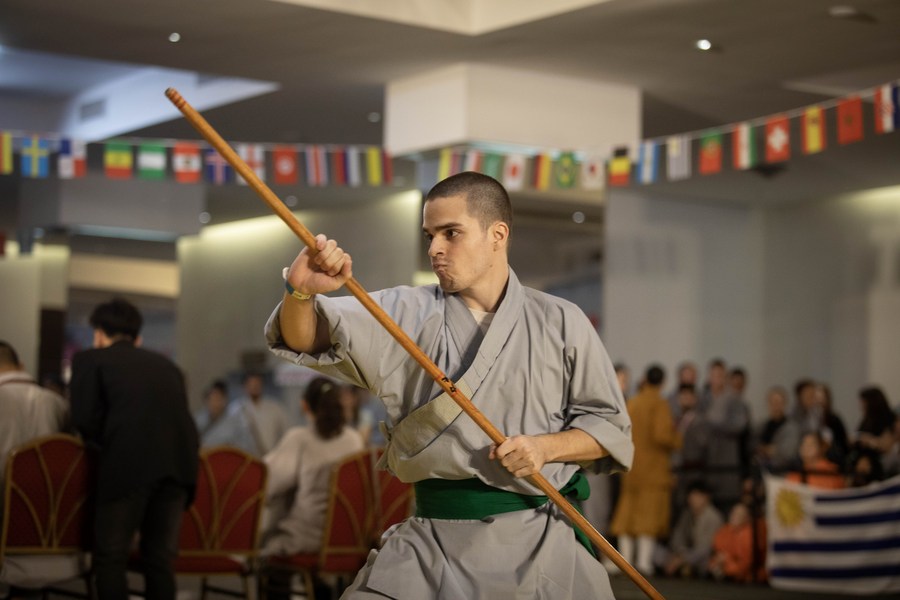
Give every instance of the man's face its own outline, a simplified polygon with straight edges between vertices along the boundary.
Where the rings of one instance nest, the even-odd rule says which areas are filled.
[[[483,230],[477,219],[468,213],[466,198],[460,195],[426,201],[423,212],[423,230],[429,243],[428,253],[434,272],[438,277],[441,288],[446,292],[453,293],[469,290],[485,280],[485,276],[500,262],[500,256],[505,257],[505,248],[492,238],[491,229]]]
[[[261,378],[257,376],[248,376],[244,383],[244,388],[247,395],[251,398],[258,398],[262,393],[263,387],[263,383]]]

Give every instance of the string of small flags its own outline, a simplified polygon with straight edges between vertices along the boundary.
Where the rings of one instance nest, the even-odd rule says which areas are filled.
[[[729,167],[726,158],[729,153],[732,170],[743,171],[765,164],[773,165],[786,162],[796,154],[813,155],[826,150],[830,144],[845,145],[862,141],[866,135],[868,119],[864,117],[864,98],[873,103],[871,127],[875,134],[885,134],[900,129],[900,110],[898,106],[898,80],[842,97],[782,113],[708,129],[643,140],[634,147],[623,145],[615,148],[611,156],[598,153],[567,151],[556,152],[546,151],[534,155],[497,153],[473,149],[444,148],[439,152],[437,181],[464,170],[476,170],[500,180],[510,191],[526,189],[540,190],[577,188],[587,190],[600,190],[606,186],[619,187],[685,180],[695,175],[706,176],[722,172]],[[792,122],[799,123],[799,136],[792,134]],[[833,112],[832,126],[827,117],[828,112]]]
[[[336,186],[384,186],[393,183],[393,158],[378,146],[310,145],[240,143],[235,145],[236,151],[260,179],[279,185]],[[208,183],[214,185],[247,184],[218,152],[197,142],[181,141],[118,139],[96,144],[102,147],[102,162],[104,175],[110,179],[164,180],[170,178],[182,184]],[[87,176],[87,144],[83,141],[57,135],[30,135],[20,132],[0,131],[0,175],[17,175],[27,178],[44,178],[76,179]]]

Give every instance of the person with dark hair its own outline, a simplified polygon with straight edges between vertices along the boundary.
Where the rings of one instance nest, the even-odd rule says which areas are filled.
[[[266,326],[268,345],[278,356],[372,391],[384,402],[392,426],[383,461],[400,480],[414,483],[418,516],[395,527],[345,593],[344,598],[495,598],[557,596],[606,598],[613,597],[607,574],[555,505],[524,477],[539,472],[564,495],[587,493],[581,467],[607,472],[629,469],[633,453],[629,420],[609,357],[588,317],[572,303],[523,286],[507,262],[513,216],[508,194],[497,180],[479,173],[465,172],[438,182],[425,196],[422,224],[437,285],[389,288],[369,294],[508,438],[495,447],[481,430],[354,298],[329,298],[322,295],[337,290],[352,277],[352,260],[334,241],[317,235],[315,254],[304,248],[284,274],[286,293]]]
[[[840,417],[833,409],[831,389],[828,385],[820,383],[816,387],[816,400],[821,410],[821,423],[823,436],[827,438],[827,446],[826,457],[835,464],[842,465],[846,462],[849,450],[849,443],[845,425]]]
[[[236,447],[251,454],[258,454],[258,449],[256,443],[244,414],[236,404],[230,404],[227,383],[220,379],[212,382],[204,394],[203,405],[194,415],[195,422],[200,436],[201,447],[228,446]]]
[[[288,429],[288,416],[281,403],[264,395],[264,378],[261,373],[249,372],[244,374],[243,381],[243,388],[245,395],[236,401],[235,412],[239,412],[241,420],[245,423],[252,437],[255,449],[251,453],[261,457],[274,448]]]
[[[642,391],[627,401],[627,410],[632,422],[632,435],[635,447],[635,457],[631,471],[621,476],[621,488],[611,525],[611,532],[617,536],[619,549],[625,559],[644,574],[653,574],[653,553],[657,538],[665,537],[669,532],[672,487],[671,458],[674,451],[681,446],[682,440],[675,428],[667,400],[661,394],[665,371],[658,365],[651,365],[646,371]]]
[[[859,396],[862,416],[853,445],[858,454],[863,451],[870,451],[870,457],[878,461],[877,470],[883,470],[883,461],[885,457],[892,449],[896,442],[895,435],[895,423],[897,416],[891,409],[886,396],[879,386],[868,386],[860,389]]]
[[[680,514],[666,546],[661,548],[654,558],[656,565],[660,567],[666,575],[694,576],[706,575],[715,535],[724,522],[722,515],[712,504],[710,488],[701,481],[691,483],[687,495],[687,509]]]
[[[701,409],[704,413],[711,432],[707,461],[708,473],[707,482],[712,491],[713,501],[721,512],[741,498],[744,472],[743,457],[743,445],[745,434],[750,422],[749,408],[743,400],[731,390],[727,382],[727,371],[724,361],[714,358],[709,365],[707,389],[700,399]]]
[[[690,361],[682,361],[678,366],[676,371],[677,377],[674,387],[668,397],[670,408],[673,418],[677,419],[680,415],[679,393],[686,385],[696,390],[698,373],[696,364]]]
[[[264,460],[268,468],[267,497],[277,503],[279,497],[290,496],[290,510],[265,534],[261,551],[263,555],[317,552],[321,546],[329,488],[329,478],[332,468],[345,457],[364,449],[364,442],[356,430],[345,425],[345,417],[341,403],[341,385],[319,376],[310,382],[302,400],[302,408],[310,424],[290,429],[272,451],[265,455]]]
[[[839,466],[826,458],[827,443],[820,432],[810,431],[802,435],[799,453],[799,469],[790,472],[786,475],[787,480],[808,485],[820,489],[841,489],[846,487],[846,481],[840,470]]]
[[[140,531],[140,555],[147,599],[174,600],[176,592],[172,563],[177,554],[178,533],[183,512],[192,501],[198,470],[198,434],[189,410],[183,374],[168,358],[140,347],[141,313],[125,299],[114,299],[96,307],[89,318],[94,329],[93,348],[76,354],[73,359],[70,392],[74,423],[88,444],[99,449],[92,560],[98,598],[102,600],[125,600],[128,596],[126,569],[135,533]]]
[[[788,418],[788,408],[789,396],[787,390],[780,386],[773,386],[768,391],[766,397],[768,417],[760,426],[756,438],[756,455],[762,466],[775,471],[782,471],[792,464],[796,457],[801,435],[798,426],[794,420]]]
[[[688,489],[692,483],[703,480],[707,461],[711,432],[704,413],[698,409],[698,398],[695,386],[683,382],[678,391],[679,417],[675,419],[675,426],[682,439],[682,447],[673,453],[672,464],[675,470],[675,486],[673,497],[674,520],[685,507]]]

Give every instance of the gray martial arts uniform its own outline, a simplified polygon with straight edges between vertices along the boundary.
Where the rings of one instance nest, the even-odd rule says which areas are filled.
[[[456,295],[444,293],[438,286],[400,287],[373,293],[372,297],[466,394],[486,417],[506,435],[536,435],[578,428],[595,437],[611,454],[586,466],[604,472],[630,468],[633,452],[629,420],[609,358],[594,329],[581,310],[569,302],[522,286],[511,269],[506,294],[486,334],[482,333],[463,301]],[[478,520],[410,518],[391,533],[378,553],[374,553],[344,597],[439,598],[447,600],[513,598],[612,598],[605,569],[575,539],[572,528],[557,508],[549,504],[539,508],[505,513]],[[277,307],[265,329],[271,350],[282,357],[370,390],[384,401],[393,428],[385,458],[390,468],[401,480],[413,482],[429,479],[459,480],[474,477],[495,488],[537,496],[542,492],[523,479],[514,478],[498,461],[489,460],[490,439],[446,398],[439,387],[353,297],[331,298],[316,297],[316,310],[328,321],[333,348],[317,356],[298,354],[288,349],[281,336]],[[541,472],[557,489],[564,487],[580,465],[568,463],[548,463]]]

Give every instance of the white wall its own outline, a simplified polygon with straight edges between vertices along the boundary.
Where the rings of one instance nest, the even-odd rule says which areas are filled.
[[[41,299],[40,291],[41,271],[40,260],[34,256],[17,257],[0,259],[0,334],[0,338],[11,344],[16,350],[27,371],[37,377],[39,341],[40,343],[40,321]]]
[[[614,191],[609,201],[604,289],[604,337],[614,360],[624,360],[638,377],[650,361],[658,361],[671,370],[681,359],[691,359],[703,365],[715,355],[745,367],[749,374],[748,396],[756,422],[765,415],[764,393],[771,384],[791,386],[799,379],[808,376],[831,385],[835,407],[851,432],[860,420],[857,391],[866,384],[881,384],[893,405],[900,403],[900,235],[900,188],[888,188],[854,195],[752,208],[735,204],[694,202],[633,191]]]
[[[606,220],[607,236],[604,288],[604,314],[602,335],[614,361],[623,361],[631,368],[634,379],[638,379],[650,363],[657,362],[666,367],[669,384],[673,383],[677,364],[684,360],[693,360],[703,371],[710,358],[722,357],[730,364],[743,366],[749,373],[748,399],[753,400],[763,393],[764,385],[760,380],[763,336],[759,326],[762,313],[762,276],[761,255],[764,242],[762,220],[758,210],[730,205],[720,206],[655,197],[635,191],[614,191],[610,196]],[[754,415],[761,411],[754,406]]]
[[[271,216],[207,228],[198,236],[183,238],[179,243],[178,252],[181,269],[181,294],[178,300],[177,360],[189,375],[189,388],[195,404],[205,387],[214,379],[239,368],[242,352],[265,350],[263,326],[283,293],[281,269],[289,265],[301,248],[301,243],[277,217]],[[352,207],[297,213],[304,225],[314,233],[323,233],[337,240],[353,257],[355,278],[369,291],[393,285],[410,284],[417,267],[421,223],[420,192],[413,191],[386,195]]]

